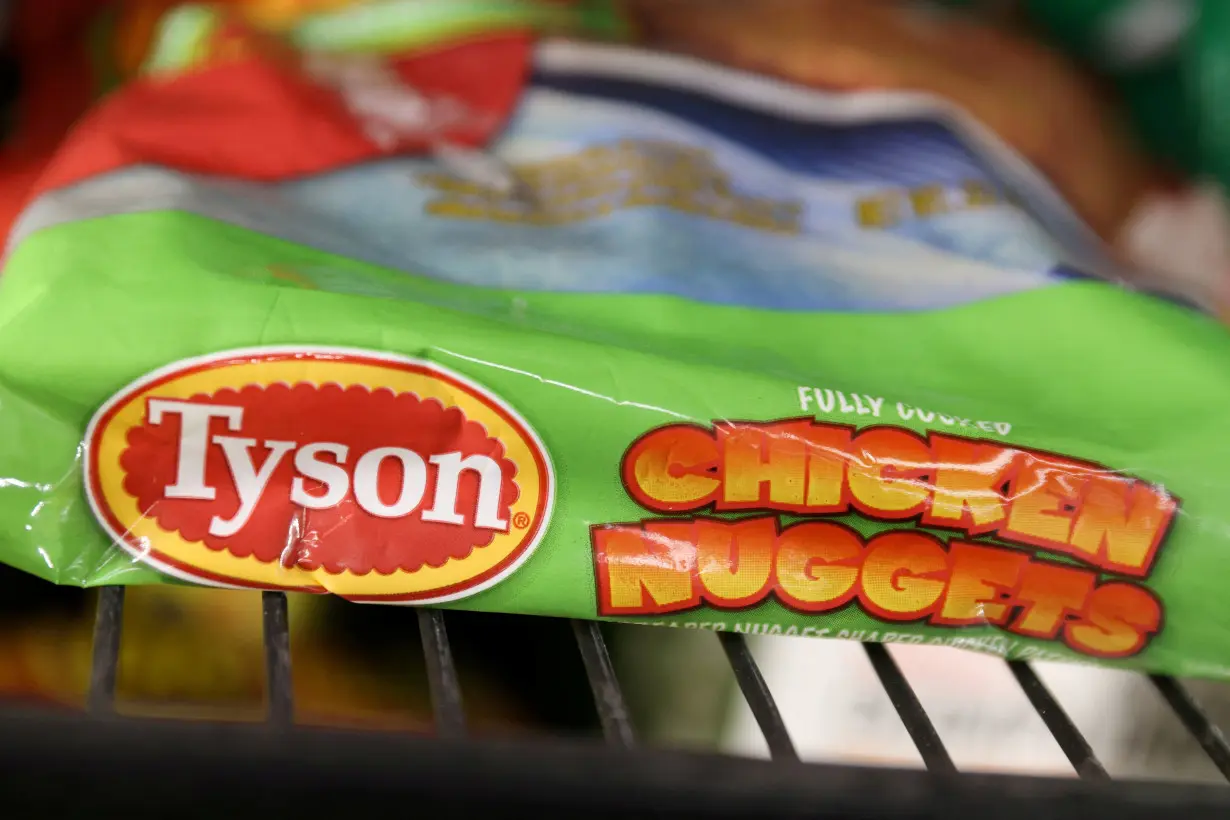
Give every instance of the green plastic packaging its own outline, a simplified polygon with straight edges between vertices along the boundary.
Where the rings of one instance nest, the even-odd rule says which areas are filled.
[[[1226,331],[1190,309],[1082,276],[1088,234],[1037,175],[954,114],[870,98],[842,101],[710,65],[621,47],[544,41],[503,29],[389,57],[303,61],[297,75],[241,37],[174,77],[145,78],[109,98],[70,137],[13,234],[0,288],[0,560],[63,585],[186,583],[338,594],[353,599],[730,631],[968,647],[1010,658],[1078,661],[1185,675],[1230,676],[1230,621],[1221,605],[1230,517],[1223,502],[1230,447],[1222,417],[1230,399]]]

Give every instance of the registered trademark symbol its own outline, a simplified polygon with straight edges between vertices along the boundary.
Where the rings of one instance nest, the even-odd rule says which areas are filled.
[[[519,529],[523,529],[529,526],[531,520],[529,515],[524,512],[518,512],[513,517],[513,525]]]

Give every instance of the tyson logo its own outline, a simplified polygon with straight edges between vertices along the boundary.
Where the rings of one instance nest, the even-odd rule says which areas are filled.
[[[553,473],[544,445],[523,418],[484,388],[431,362],[359,350],[297,347],[238,350],[175,363],[127,385],[97,412],[86,431],[86,493],[94,513],[109,535],[133,556],[170,575],[212,585],[332,592],[352,599],[427,603],[459,599],[497,584],[527,560],[545,532],[553,501]]]

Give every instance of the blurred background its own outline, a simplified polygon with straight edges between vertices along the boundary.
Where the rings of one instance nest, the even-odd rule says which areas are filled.
[[[962,106],[1045,173],[1123,264],[1124,273],[1220,312],[1221,273],[1230,267],[1220,190],[1230,168],[1230,124],[1214,101],[1230,99],[1230,3],[1174,0],[1040,0],[932,3],[847,0],[636,0],[597,12],[587,3],[541,2],[552,14],[531,15],[542,37],[622,37],[830,90],[903,89],[932,93]],[[138,75],[162,18],[175,0],[11,0],[0,5],[0,99],[4,100],[0,157],[0,230],[7,230],[57,143],[95,99]],[[165,586],[129,590],[118,691],[122,713],[258,721],[264,712],[260,595]],[[422,654],[412,610],[354,605],[333,599],[290,596],[296,708],[301,723],[429,732],[431,723]],[[598,735],[591,697],[569,624],[546,619],[457,613],[448,619],[468,710],[477,733]],[[921,767],[921,761],[859,646],[850,642],[753,636],[753,648],[804,759]],[[761,756],[767,752],[713,634],[620,625],[607,634],[636,725],[657,745]],[[890,649],[915,687],[960,768],[1070,775],[1065,758],[1001,661],[941,648],[895,646]],[[0,698],[70,710],[83,708],[88,675],[95,592],[54,586],[0,567]],[[1038,668],[1113,775],[1205,780],[1217,774],[1144,678],[1121,673],[1042,664]],[[272,36],[364,0],[235,0],[231,4],[251,26]],[[1230,722],[1230,687],[1195,682],[1216,720]],[[1155,229],[1184,213],[1184,253],[1160,252]],[[406,15],[440,3],[401,3]],[[1175,246],[1173,230],[1161,234],[1164,249]]]

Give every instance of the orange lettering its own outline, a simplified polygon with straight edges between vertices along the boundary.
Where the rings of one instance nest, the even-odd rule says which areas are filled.
[[[712,520],[696,521],[697,573],[702,585],[702,596],[709,602],[717,606],[730,607],[752,605],[764,597],[770,581],[777,528],[776,522],[771,516],[739,522],[728,523]]]
[[[1023,456],[1021,452],[994,445],[936,435],[932,435],[931,442],[935,471],[931,503],[922,522],[927,525],[960,528],[973,535],[991,532],[1005,520],[1005,502],[1002,487]]]
[[[853,530],[838,524],[826,522],[808,522],[794,525],[783,531],[779,537],[776,562],[778,596],[788,605],[804,611],[824,611],[842,606],[853,597],[859,574],[859,561],[863,552],[862,539]]]
[[[852,444],[847,480],[854,501],[859,510],[869,515],[890,520],[910,518],[923,510],[930,495],[930,486],[923,478],[929,471],[932,459],[927,444],[909,431],[893,428],[872,428],[855,437]]]
[[[1157,632],[1161,624],[1161,607],[1156,598],[1144,588],[1132,584],[1111,582],[1103,585],[1094,590],[1089,599],[1084,619],[1080,622],[1069,624],[1065,630],[1065,640],[1073,649],[1094,656],[1109,658],[1130,656],[1140,651],[1148,641],[1149,636]]]
[[[636,502],[645,508],[661,512],[677,512],[699,509],[709,504],[721,484],[713,473],[718,460],[717,444],[711,432],[692,425],[669,425],[650,432],[637,441],[625,455],[623,463],[623,478],[626,487]]]
[[[775,509],[802,509],[804,504],[808,451],[808,436],[812,425],[807,420],[766,425],[736,424],[719,426],[717,430],[722,459],[723,490],[719,509],[742,509],[768,506]]]
[[[848,507],[848,500],[844,491],[852,432],[846,428],[823,425],[813,425],[807,434],[808,444],[808,462],[806,508],[810,514],[844,512]]]
[[[1163,491],[1138,481],[1118,476],[1093,476],[1083,497],[1071,537],[1071,544],[1087,559],[1109,570],[1135,576],[1147,575],[1159,546],[1171,522],[1177,507],[1175,500]]]
[[[860,597],[865,608],[875,616],[891,621],[917,620],[931,612],[944,592],[946,581],[934,576],[948,573],[948,555],[938,540],[922,533],[894,532],[877,536],[869,542],[863,564]]]
[[[634,526],[601,527],[592,530],[598,575],[600,609],[603,614],[660,613],[685,609],[699,604],[699,596],[695,593],[693,581],[696,559],[692,522],[664,522],[652,524],[644,531]]]
[[[1081,613],[1097,579],[1093,572],[1055,565],[1030,562],[1025,568],[1016,597],[1022,606],[1022,612],[1010,627],[1013,632],[1027,636],[1054,639],[1068,616]]]
[[[1081,487],[1088,477],[1087,468],[1028,453],[1010,486],[1010,509],[1006,525],[999,533],[1002,537],[1029,545],[1062,549],[1068,553],[1068,539]]]
[[[942,625],[1003,624],[1009,617],[1010,605],[1004,602],[1005,595],[1015,587],[1023,569],[1031,560],[1025,553],[958,542],[949,544],[949,553],[952,570],[944,603],[931,622]]]

